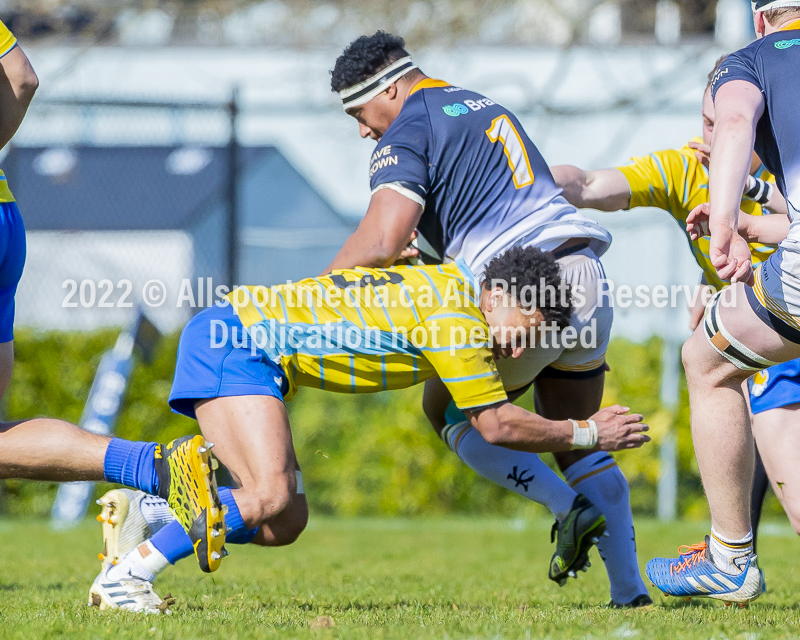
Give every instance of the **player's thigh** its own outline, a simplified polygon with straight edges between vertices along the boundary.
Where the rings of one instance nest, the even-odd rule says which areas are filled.
[[[748,299],[746,285],[739,283],[727,288],[711,301],[705,318],[692,336],[685,344],[683,350],[683,361],[690,384],[701,386],[737,385],[756,371],[772,363],[785,361],[800,357],[800,344],[781,335],[767,324],[756,312]]]
[[[245,491],[260,493],[278,492],[276,497],[285,496],[288,505],[296,494],[296,471],[298,467],[289,422],[284,403],[278,398],[261,395],[244,395],[212,398],[198,402],[195,409],[200,428],[205,438],[215,444],[214,452],[229,471],[236,483]]]
[[[534,401],[537,413],[550,420],[579,419],[586,419],[598,411],[602,401],[605,371],[600,371],[597,375],[587,378],[563,377],[552,377],[542,374],[536,380],[534,390]],[[562,471],[591,453],[586,451],[566,451],[554,453],[557,464]]]
[[[772,409],[753,415],[753,431],[762,460],[774,490],[782,504],[795,530],[800,534],[800,465],[797,461],[800,457],[800,396],[797,403]]]

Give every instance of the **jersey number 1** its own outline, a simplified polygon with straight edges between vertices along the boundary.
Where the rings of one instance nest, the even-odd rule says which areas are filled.
[[[513,177],[515,188],[519,189],[534,184],[534,176],[523,141],[513,124],[507,115],[500,115],[492,121],[490,128],[486,130],[486,135],[493,144],[499,140],[503,145],[504,149]]]

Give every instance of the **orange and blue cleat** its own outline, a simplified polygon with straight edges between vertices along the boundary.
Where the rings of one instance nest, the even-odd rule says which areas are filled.
[[[656,558],[647,562],[646,571],[653,585],[669,596],[710,598],[729,603],[737,603],[744,605],[758,598],[762,592],[762,576],[757,564],[757,556],[752,554],[739,574],[731,574],[722,571],[713,563],[708,546],[708,536],[701,544],[680,546],[678,558]]]

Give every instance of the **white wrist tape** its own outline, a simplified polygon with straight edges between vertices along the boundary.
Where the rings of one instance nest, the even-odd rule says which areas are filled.
[[[598,438],[598,432],[596,423],[592,420],[587,420],[577,421],[569,418],[569,420],[573,427],[573,440],[572,449],[590,449],[596,446]]]

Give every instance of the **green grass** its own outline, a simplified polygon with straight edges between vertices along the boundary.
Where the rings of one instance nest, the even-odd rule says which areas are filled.
[[[0,534],[6,542],[0,572],[0,638],[151,638],[221,640],[269,638],[554,638],[691,638],[740,639],[800,637],[800,544],[786,524],[772,524],[761,539],[760,561],[767,574],[769,593],[747,609],[733,610],[711,602],[664,599],[653,591],[656,606],[644,611],[611,611],[602,606],[609,600],[606,575],[595,551],[592,570],[560,589],[545,577],[551,548],[548,521],[456,517],[429,519],[345,519],[315,518],[298,543],[286,549],[235,548],[218,573],[203,575],[190,558],[164,573],[156,586],[161,595],[170,592],[179,599],[172,616],[141,616],[117,612],[101,612],[85,605],[88,588],[98,569],[99,527],[87,524],[69,533],[51,532],[43,522],[0,521]],[[679,544],[700,541],[707,525],[688,523],[667,526],[640,518],[637,527],[641,562],[657,554],[671,554]],[[317,628],[324,615],[333,619],[334,628]]]

